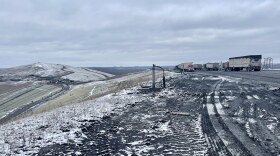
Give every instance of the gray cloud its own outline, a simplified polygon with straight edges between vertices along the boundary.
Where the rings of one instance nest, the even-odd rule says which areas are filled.
[[[127,0],[115,1],[111,0],[105,1],[51,0],[47,1],[25,0],[10,1],[6,0],[0,0],[0,67],[6,67],[37,62],[45,62],[67,64],[77,66],[149,65],[153,63],[165,65],[177,64],[186,61],[192,61],[200,63],[211,61],[225,61],[228,57],[251,54],[261,54],[273,57],[276,62],[280,62],[279,44],[280,26],[280,2],[276,0],[264,1],[260,0],[252,1],[239,0],[230,2],[219,0],[214,1],[206,0],[191,1],[181,0],[166,1],[162,0],[145,0],[137,1]]]

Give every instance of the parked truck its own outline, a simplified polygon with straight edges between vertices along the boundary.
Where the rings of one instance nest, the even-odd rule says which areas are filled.
[[[195,70],[202,70],[202,64],[195,64],[193,65],[194,69]]]
[[[205,70],[212,71],[218,71],[219,69],[219,63],[206,63],[205,68],[207,69]]]
[[[261,69],[261,65],[262,55],[249,55],[245,56],[235,57],[229,58],[229,67],[227,69],[231,71],[238,71],[242,70],[251,71],[260,71]]]
[[[189,63],[182,63],[178,65],[177,64],[177,68],[181,70],[183,72],[193,72],[194,71],[194,67],[192,62],[187,62]]]
[[[228,71],[229,69],[229,61],[224,62],[222,63],[222,67],[224,71]]]

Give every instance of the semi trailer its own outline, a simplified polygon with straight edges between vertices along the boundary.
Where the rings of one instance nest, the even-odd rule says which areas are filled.
[[[261,69],[261,65],[262,55],[249,55],[245,56],[235,57],[229,58],[229,65],[227,69],[227,70],[234,71],[239,71],[243,70],[250,71],[260,71]]]
[[[219,63],[206,63],[205,66],[206,70],[211,71],[218,71],[219,69]]]
[[[194,69],[195,70],[202,70],[202,64],[195,64],[193,65]]]
[[[222,67],[224,71],[228,71],[229,67],[229,61],[224,62],[222,63]]]

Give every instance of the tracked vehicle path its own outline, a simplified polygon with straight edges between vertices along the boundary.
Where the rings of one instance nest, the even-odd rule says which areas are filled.
[[[270,154],[266,152],[257,144],[247,136],[245,131],[243,131],[236,125],[232,122],[230,118],[226,116],[219,99],[220,99],[220,95],[217,94],[219,94],[220,86],[221,85],[223,81],[218,81],[213,87],[213,92],[207,99],[207,108],[211,121],[214,126],[216,131],[220,137],[226,145],[228,149],[231,153],[238,153],[238,155],[244,155],[244,156],[248,155],[261,156],[265,155],[269,156]]]
[[[213,155],[237,155],[246,156],[251,155],[238,140],[234,136],[223,122],[217,111],[214,98],[215,98],[215,92],[218,86],[222,81],[217,81],[212,87],[212,92],[210,96],[204,95],[203,102],[203,120],[202,125],[205,135],[210,153],[208,154]]]

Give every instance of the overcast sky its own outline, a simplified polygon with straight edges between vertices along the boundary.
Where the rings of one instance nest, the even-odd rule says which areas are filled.
[[[209,0],[98,0],[0,0],[0,68],[40,62],[66,64],[76,66],[131,66],[150,65],[154,63],[158,65],[172,65],[192,61],[196,63],[204,63],[214,61],[225,61],[229,57],[252,54],[261,54],[265,57],[273,57],[275,62],[280,62],[280,0],[267,1],[263,0],[239,0],[229,1],[221,0],[217,1]]]

